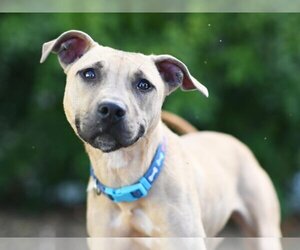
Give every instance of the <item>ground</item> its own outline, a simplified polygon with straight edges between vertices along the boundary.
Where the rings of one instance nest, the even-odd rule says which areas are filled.
[[[59,209],[44,212],[34,213],[24,212],[20,213],[10,209],[0,209],[0,237],[86,237],[85,214],[85,206],[81,206],[70,209]],[[282,224],[283,236],[288,237],[300,237],[300,218],[295,216],[293,217],[286,218]],[[238,228],[230,222],[229,225],[222,231],[220,235],[225,237],[242,236],[239,232]]]

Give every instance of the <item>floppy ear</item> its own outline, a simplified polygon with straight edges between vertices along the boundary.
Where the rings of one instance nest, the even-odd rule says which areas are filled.
[[[152,56],[155,64],[161,76],[164,81],[168,86],[168,94],[175,90],[176,88],[180,86],[182,90],[186,91],[193,90],[197,89],[199,91],[208,98],[208,91],[206,87],[199,82],[190,74],[188,69],[185,64],[176,58],[172,56],[168,55],[159,55],[157,56]]]
[[[70,30],[60,35],[58,38],[43,44],[42,53],[41,57],[40,62],[43,63],[51,52],[52,52],[58,55],[61,66],[65,69],[66,67],[74,62],[90,49],[91,46],[95,43],[91,37],[85,33],[80,31],[74,30]]]

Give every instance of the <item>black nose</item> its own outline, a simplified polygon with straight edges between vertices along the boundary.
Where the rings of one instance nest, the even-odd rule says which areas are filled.
[[[102,102],[104,103],[100,103],[98,107],[98,113],[100,117],[103,121],[108,122],[114,123],[119,121],[125,116],[126,112],[125,108],[123,105],[110,102]]]

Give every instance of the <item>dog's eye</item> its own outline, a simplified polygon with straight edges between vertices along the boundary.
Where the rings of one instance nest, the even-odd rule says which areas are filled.
[[[139,80],[137,84],[137,88],[140,90],[145,91],[149,90],[153,88],[152,84],[147,80],[146,79],[142,79],[140,80]]]
[[[95,69],[89,68],[83,71],[82,72],[81,74],[83,78],[90,80],[94,79],[96,78],[96,74],[94,70]]]

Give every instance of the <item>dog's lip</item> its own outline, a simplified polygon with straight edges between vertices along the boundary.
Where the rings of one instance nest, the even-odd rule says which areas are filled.
[[[114,151],[111,149],[115,149],[115,150],[121,147],[121,145],[115,141],[113,142],[109,140],[107,140],[104,142],[103,143],[103,139],[101,135],[97,135],[92,141],[92,143],[90,142],[88,142],[91,146],[97,149],[99,149],[104,152],[109,152]]]
[[[122,136],[118,135],[118,132],[115,136],[113,132],[116,132],[116,130],[111,131],[93,127],[93,133],[85,132],[81,129],[81,125],[80,118],[76,116],[75,121],[75,126],[77,134],[81,140],[90,145],[94,148],[102,150],[104,152],[109,152],[114,151],[120,148],[125,148],[130,146],[137,142],[146,132],[146,128],[144,124],[138,123],[138,131],[135,136],[129,138],[125,136],[129,134],[129,131]]]
[[[106,153],[115,151],[121,148],[126,148],[132,145],[138,141],[145,133],[145,127],[140,125],[138,133],[137,132],[136,136],[129,140],[124,142],[125,141],[117,140],[115,137],[108,133],[103,133],[99,132],[94,134],[90,139],[87,139],[83,137],[79,134],[82,140],[83,140],[94,148],[99,149],[104,152]],[[107,140],[104,143],[103,140]],[[114,141],[109,141],[112,140]]]

